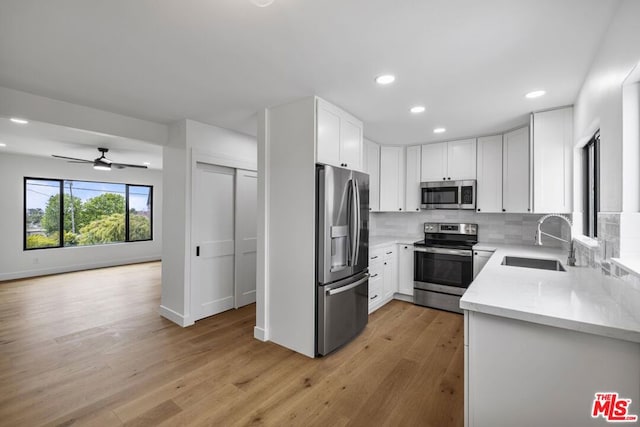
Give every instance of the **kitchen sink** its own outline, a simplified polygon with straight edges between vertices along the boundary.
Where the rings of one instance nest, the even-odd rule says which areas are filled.
[[[562,264],[558,261],[553,259],[546,259],[526,258],[509,256],[505,256],[502,261],[502,265],[519,267],[539,269],[565,272],[566,271]]]

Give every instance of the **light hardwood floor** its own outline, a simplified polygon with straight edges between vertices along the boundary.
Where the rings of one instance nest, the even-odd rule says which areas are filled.
[[[393,301],[371,315],[365,331],[349,345],[325,358],[310,359],[271,343],[254,340],[255,305],[207,318],[184,330],[159,316],[160,263],[142,264],[0,283],[0,426],[72,425],[127,426],[225,425],[360,426],[463,426],[463,316]]]

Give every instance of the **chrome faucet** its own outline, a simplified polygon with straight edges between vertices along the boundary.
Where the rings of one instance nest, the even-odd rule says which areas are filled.
[[[570,219],[563,215],[557,214],[549,214],[544,216],[538,220],[537,227],[536,244],[542,246],[542,235],[567,243],[569,243],[569,253],[567,261],[568,266],[575,266],[576,261],[574,248],[572,236],[572,223]],[[541,227],[545,220],[552,217],[556,217],[561,219],[565,221],[569,226],[569,239],[567,240],[563,239],[559,237],[542,231]]]

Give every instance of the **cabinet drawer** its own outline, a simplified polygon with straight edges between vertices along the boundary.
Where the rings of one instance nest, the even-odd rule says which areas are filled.
[[[383,294],[383,285],[382,276],[378,275],[377,277],[369,279],[369,308],[377,304],[382,300]]]

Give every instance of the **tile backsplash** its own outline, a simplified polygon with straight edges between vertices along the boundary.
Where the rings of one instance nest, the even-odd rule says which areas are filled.
[[[419,212],[371,212],[370,217],[370,232],[372,236],[415,236],[418,240],[423,234],[423,223],[430,222],[473,223],[478,224],[479,241],[485,243],[500,243],[526,245],[534,245],[537,227],[537,221],[544,215],[534,214],[492,213],[478,213],[466,210],[426,210]],[[545,232],[567,238],[568,234],[568,227],[562,225],[563,221],[557,218],[549,218],[542,227]],[[559,247],[563,243],[543,236],[544,245]]]
[[[615,300],[630,313],[640,313],[640,275],[612,263],[610,258],[618,258],[620,254],[620,213],[598,212],[598,230],[597,245],[587,245],[579,241],[575,242],[577,265],[586,266],[599,271],[603,274],[603,286],[611,296]]]

